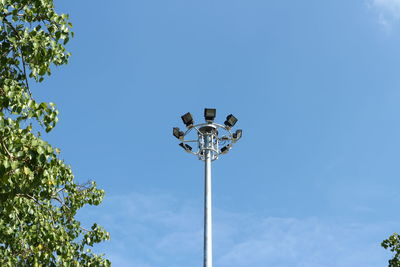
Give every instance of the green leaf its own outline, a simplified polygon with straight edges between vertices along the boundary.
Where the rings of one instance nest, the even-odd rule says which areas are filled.
[[[30,171],[29,167],[25,166],[23,168],[23,172],[27,175],[31,174],[31,169]]]
[[[18,162],[16,161],[12,161],[11,164],[11,169],[14,170],[18,168]]]

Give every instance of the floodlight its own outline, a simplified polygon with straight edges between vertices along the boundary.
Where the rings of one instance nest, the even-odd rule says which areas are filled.
[[[234,141],[238,141],[242,136],[242,129],[237,129],[235,133],[234,132],[232,136],[234,140]]]
[[[177,127],[174,127],[173,130],[173,135],[178,139],[182,139],[184,135],[184,132],[183,131],[179,131],[181,130]]]
[[[190,127],[194,123],[192,115],[189,112],[187,113],[182,116],[181,117],[184,124],[188,127]]]
[[[204,116],[206,121],[210,122],[214,121],[214,120],[216,116],[216,109],[212,109],[206,108],[204,110]]]
[[[188,152],[192,151],[192,147],[186,144],[182,143],[179,144],[179,145]]]
[[[239,120],[236,117],[231,114],[229,115],[228,115],[225,122],[224,123],[225,125],[229,127],[233,127],[236,123]]]
[[[224,154],[225,154],[229,152],[230,148],[230,146],[228,145],[226,146],[225,146],[221,148],[221,152],[219,153]]]

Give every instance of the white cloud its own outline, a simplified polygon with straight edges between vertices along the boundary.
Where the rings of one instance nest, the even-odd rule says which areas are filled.
[[[282,267],[286,266],[297,267],[352,267],[356,266],[371,267],[385,266],[390,254],[380,247],[380,243],[390,230],[400,226],[399,224],[383,222],[379,223],[363,223],[328,221],[316,218],[280,218],[259,214],[255,215],[234,213],[215,208],[214,213],[214,257],[215,265],[221,267],[263,267],[267,266]],[[108,197],[101,208],[95,212],[91,209],[82,216],[98,222],[111,232],[112,240],[99,248],[109,256],[116,266],[150,267],[201,266],[202,258],[202,225],[203,219],[201,202],[180,202],[174,197],[162,195],[152,195],[133,194],[124,196]]]
[[[304,267],[329,266],[341,267],[362,266],[384,266],[385,260],[384,253],[379,246],[380,238],[373,240],[380,228],[373,225],[343,223],[339,224],[331,223],[314,218],[299,219],[291,218],[265,218],[253,223],[253,232],[248,234],[241,240],[235,244],[218,259],[219,266],[231,266],[228,264],[234,262],[236,266],[273,266],[277,267],[292,266]]]
[[[376,6],[377,7],[384,9],[385,11],[390,12],[398,16],[400,12],[400,1],[398,0],[372,0],[372,4]]]
[[[378,22],[387,30],[391,30],[394,24],[398,23],[400,19],[400,0],[369,0],[368,5],[370,7],[377,11],[378,18]]]

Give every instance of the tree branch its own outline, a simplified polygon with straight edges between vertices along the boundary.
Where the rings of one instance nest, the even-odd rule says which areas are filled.
[[[14,159],[14,157],[9,151],[3,141],[3,139],[1,139],[1,142],[0,142],[3,148],[6,152],[8,155],[10,159]]]
[[[25,78],[26,88],[30,96],[32,97],[32,94],[29,87],[28,78],[26,72],[26,65],[25,60],[21,47],[19,48],[22,61],[23,69],[23,73]],[[18,30],[5,18],[4,17],[3,21],[12,28],[15,33],[18,37],[19,41],[20,40],[22,39],[21,35],[20,35]]]

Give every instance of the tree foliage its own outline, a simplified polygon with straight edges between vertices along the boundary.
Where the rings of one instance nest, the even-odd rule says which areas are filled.
[[[33,97],[29,87],[30,82],[41,82],[50,75],[52,67],[66,64],[70,55],[65,49],[65,45],[73,35],[70,30],[72,26],[66,14],[58,14],[55,10],[53,0],[0,0],[0,181],[0,266],[107,266],[111,263],[101,255],[97,255],[87,248],[109,238],[109,234],[95,223],[90,229],[84,229],[75,217],[78,210],[86,204],[97,205],[101,203],[105,191],[97,189],[94,182],[83,184],[76,183],[70,167],[59,159],[59,151],[41,138],[42,130],[49,132],[56,126],[58,112],[53,103],[39,103]]]
[[[396,233],[395,233],[388,238],[389,239],[384,240],[381,244],[385,249],[390,249],[391,252],[394,252],[394,254],[393,258],[389,260],[389,267],[400,267],[400,236]]]

